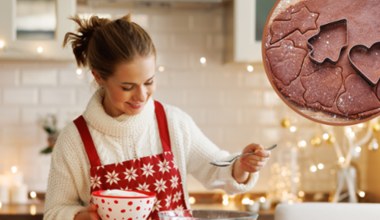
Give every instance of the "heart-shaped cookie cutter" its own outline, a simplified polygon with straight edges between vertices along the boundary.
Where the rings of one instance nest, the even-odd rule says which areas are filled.
[[[349,61],[353,68],[368,82],[373,86],[377,84],[379,82],[380,76],[380,41],[373,43],[369,48],[365,45],[360,44],[353,46],[350,50],[348,54]],[[365,58],[361,60],[359,59],[364,57],[358,57],[359,60],[354,59],[358,59],[353,55],[354,53],[365,54]],[[371,63],[367,63],[367,65],[361,63],[357,63],[358,61],[365,61],[369,62],[374,61]],[[371,56],[372,59],[369,59],[368,56]],[[371,51],[375,49],[375,52]]]
[[[348,46],[348,40],[347,23],[347,19],[343,19],[331,22],[330,22],[320,26],[319,29],[318,33],[310,38],[309,38],[307,43],[309,48],[310,48],[309,57],[314,63],[321,64],[325,62],[327,60],[335,64],[336,64],[340,57],[340,55],[344,49]],[[323,40],[324,40],[325,45],[329,45],[338,46],[337,49],[340,52],[338,53],[334,50],[328,50],[337,54],[335,57],[329,57],[327,56],[322,59],[319,59],[316,57],[314,55],[316,48],[314,47],[314,43]],[[337,44],[331,43],[327,40],[325,39],[321,39],[321,35],[329,31],[335,31],[339,29],[339,28],[343,28],[345,32],[344,35],[343,41],[341,44]],[[327,33],[327,38],[329,38],[329,36]]]

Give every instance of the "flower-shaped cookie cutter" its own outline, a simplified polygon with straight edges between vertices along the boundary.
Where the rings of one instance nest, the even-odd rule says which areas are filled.
[[[379,82],[380,76],[380,41],[373,43],[369,48],[365,45],[359,44],[352,47],[349,52],[348,56],[350,63],[355,70],[368,82],[373,86]]]
[[[341,52],[348,46],[347,19],[343,19],[331,22],[330,22],[320,26],[319,31],[317,34],[308,39],[308,47],[310,48],[309,57],[312,61],[318,64],[321,64],[327,60],[335,64],[339,60]]]

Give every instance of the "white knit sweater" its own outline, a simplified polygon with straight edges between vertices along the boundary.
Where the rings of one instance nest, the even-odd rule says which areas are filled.
[[[153,100],[149,100],[143,111],[139,114],[132,116],[124,115],[114,118],[105,113],[102,104],[102,93],[99,89],[91,99],[83,115],[86,120],[95,145],[102,164],[116,163],[132,159],[136,156],[141,157],[161,153],[162,149],[155,117]],[[247,184],[238,184],[232,177],[231,167],[225,168],[219,168],[209,165],[210,161],[231,156],[228,152],[221,150],[204,135],[188,115],[176,107],[164,105],[165,111],[167,116],[171,145],[175,160],[179,168],[184,188],[186,202],[189,208],[186,181],[187,174],[191,174],[209,189],[221,188],[230,194],[245,192],[254,186],[258,178],[258,173],[252,174]],[[85,206],[90,202],[90,165],[78,131],[73,122],[64,128],[59,136],[52,155],[51,167],[46,197],[44,220],[70,220]]]

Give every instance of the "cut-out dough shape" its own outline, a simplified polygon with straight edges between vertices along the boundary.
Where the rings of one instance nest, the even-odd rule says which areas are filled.
[[[357,45],[351,48],[349,54],[349,58],[351,65],[372,85],[376,85],[380,78],[380,42],[377,42],[369,48],[363,45]]]
[[[271,29],[272,36],[271,43],[277,42],[278,40],[282,39],[293,32],[297,30],[298,30],[302,33],[304,33],[310,30],[314,30],[317,29],[316,21],[318,17],[317,13],[310,12],[305,6],[298,11],[291,14],[291,19],[289,20],[274,20]]]
[[[347,19],[341,19],[343,20],[336,21],[320,26],[320,32],[316,35],[312,37],[308,40],[308,45],[311,50],[309,54],[310,59],[316,63],[321,64],[327,60],[332,61],[330,62],[336,63],[339,59],[342,50],[347,46],[348,42],[347,23]]]

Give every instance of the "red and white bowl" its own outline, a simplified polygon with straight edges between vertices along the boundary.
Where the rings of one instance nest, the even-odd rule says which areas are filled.
[[[92,203],[96,205],[98,214],[102,219],[131,220],[143,220],[147,219],[153,208],[156,198],[155,193],[151,192],[137,191],[115,190],[101,190],[92,192]]]

